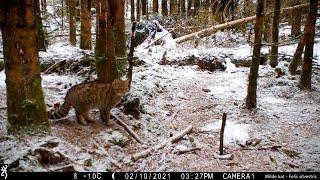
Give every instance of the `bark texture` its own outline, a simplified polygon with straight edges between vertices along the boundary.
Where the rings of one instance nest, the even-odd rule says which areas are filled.
[[[300,82],[300,87],[304,89],[311,90],[311,81],[312,69],[313,49],[314,45],[315,27],[316,20],[317,14],[318,0],[310,0],[309,11],[307,19],[307,21],[304,28],[305,30],[305,44],[306,42],[305,49],[304,58],[302,64],[302,70]]]
[[[6,7],[0,7],[0,14],[4,16],[4,22],[1,23],[1,27],[3,43],[3,50],[5,65],[7,100],[8,130],[9,133],[15,133],[17,130],[31,127],[35,131],[44,129],[48,130],[49,127],[41,84],[40,70],[38,52],[37,46],[38,34],[37,24],[39,23],[36,13],[38,10],[39,3],[31,0],[22,0],[9,2]]]
[[[278,52],[279,34],[280,12],[281,4],[281,0],[274,0],[275,4],[274,5],[274,10],[272,26],[272,43],[270,60],[270,66],[274,68],[275,67],[278,65]]]
[[[76,0],[68,0],[69,10],[69,41],[71,44],[71,45],[75,46],[76,44]]]
[[[90,12],[91,4],[91,0],[81,0],[81,27],[80,44],[80,48],[86,50],[90,50],[92,49],[91,30],[91,17]]]

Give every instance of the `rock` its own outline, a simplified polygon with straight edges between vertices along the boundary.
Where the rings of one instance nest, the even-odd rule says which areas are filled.
[[[63,154],[62,154],[59,152],[54,152],[45,148],[39,148],[34,151],[36,155],[38,158],[38,162],[43,165],[48,165],[57,164],[67,159],[66,158]]]
[[[126,95],[124,98],[123,103],[124,107],[124,111],[126,114],[130,114],[131,115],[135,118],[138,119],[140,118],[141,109],[140,104],[140,100],[137,96],[130,93],[131,94]]]

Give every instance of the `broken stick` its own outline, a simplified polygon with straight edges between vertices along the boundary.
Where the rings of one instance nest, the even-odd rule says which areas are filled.
[[[224,131],[226,123],[227,114],[225,113],[223,113],[222,122],[220,134],[220,145],[219,149],[220,155],[223,155],[224,154],[223,150],[224,138]]]
[[[182,138],[187,134],[189,134],[192,130],[193,126],[191,125],[188,126],[188,127],[179,133],[174,136],[171,137],[165,141],[155,146],[149,148],[141,152],[133,154],[132,156],[132,160],[135,161],[143,157],[145,157],[152,153],[153,151],[164,148],[168,143],[174,143],[178,141]]]
[[[127,125],[117,116],[115,114],[111,113],[112,117],[114,117],[116,123],[124,128],[135,140],[141,144],[143,144],[143,143],[140,139],[138,135]]]

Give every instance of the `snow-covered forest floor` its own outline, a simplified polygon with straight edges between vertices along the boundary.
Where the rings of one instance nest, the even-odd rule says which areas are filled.
[[[259,69],[257,108],[251,111],[243,108],[247,91],[248,67],[236,67],[232,62],[239,59],[249,61],[253,46],[247,43],[245,35],[239,32],[225,30],[202,40],[196,48],[192,42],[181,45],[175,44],[169,35],[165,37],[162,45],[154,45],[144,49],[147,41],[136,48],[135,55],[141,63],[134,68],[132,88],[130,93],[140,98],[142,112],[139,120],[124,114],[121,106],[113,109],[140,137],[145,144],[139,144],[120,127],[114,123],[107,127],[101,122],[97,111],[93,111],[92,116],[98,120],[84,127],[75,121],[74,110],[69,113],[68,118],[56,121],[51,119],[51,133],[42,135],[25,135],[13,136],[8,134],[6,128],[6,88],[4,71],[0,72],[0,161],[10,165],[10,171],[51,171],[67,165],[78,171],[320,171],[320,68],[320,37],[316,37],[314,49],[314,70],[312,78],[312,92],[298,89],[299,75],[291,76],[288,72],[288,63],[295,50],[297,43],[279,46],[279,65],[286,74],[277,79],[275,70],[268,65],[261,65]],[[54,103],[61,102],[70,86],[83,82],[87,77],[79,72],[84,70],[79,69],[75,72],[49,73],[42,73],[42,85],[48,110]],[[67,37],[58,37],[51,40],[47,52],[39,52],[41,64],[51,61],[57,62],[63,60],[80,62],[84,55],[93,53],[68,45]],[[131,160],[132,154],[157,145],[190,125],[194,127],[191,133],[178,142],[156,151],[150,155],[135,162]],[[193,64],[179,65],[179,61],[193,56],[197,58],[213,58],[222,59],[227,67],[225,71],[217,70],[212,72],[204,70]],[[213,158],[219,147],[219,136],[222,114],[227,112],[227,120],[225,134],[225,151],[233,155],[233,160],[221,160]],[[61,162],[42,165],[38,161],[39,149],[47,149],[64,158]],[[290,39],[290,26],[283,25],[280,32],[281,39]],[[166,58],[170,65],[160,65],[165,51],[167,51]],[[261,52],[268,53],[269,47],[264,47]],[[155,37],[161,37],[167,32],[160,32]],[[320,23],[318,18],[317,25],[317,33],[319,33]],[[183,151],[191,148],[190,152]]]

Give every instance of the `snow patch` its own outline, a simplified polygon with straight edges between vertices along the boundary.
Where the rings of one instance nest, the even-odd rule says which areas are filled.
[[[226,121],[226,124],[224,134],[224,142],[229,145],[233,145],[237,143],[245,144],[245,143],[249,138],[249,129],[250,125],[246,124],[238,124],[232,121]],[[219,121],[214,123],[210,123],[203,127],[202,130],[203,131],[207,131],[220,132],[222,122],[221,120]]]

